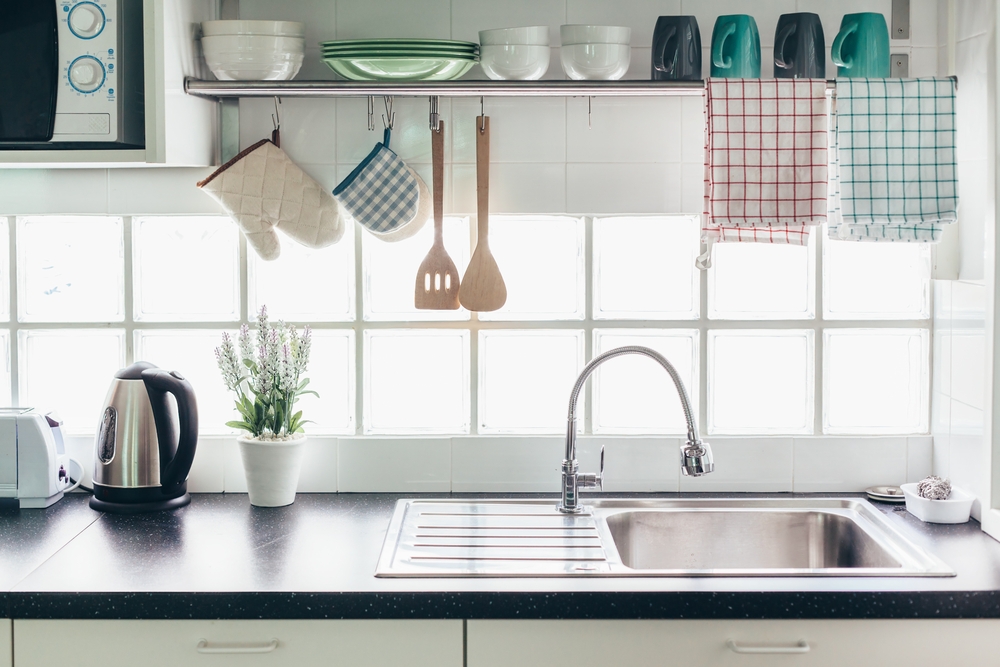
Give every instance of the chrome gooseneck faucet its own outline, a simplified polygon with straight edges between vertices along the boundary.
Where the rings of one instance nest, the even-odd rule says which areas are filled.
[[[687,442],[681,446],[681,469],[684,476],[701,476],[714,471],[712,451],[708,443],[701,442],[689,398],[681,378],[671,363],[658,352],[643,346],[622,346],[608,351],[595,357],[581,372],[571,392],[569,404],[565,456],[562,466],[562,497],[558,508],[560,512],[573,514],[582,512],[583,508],[579,502],[578,489],[599,487],[603,489],[604,457],[602,448],[600,473],[579,473],[576,455],[576,432],[577,420],[576,409],[579,396],[589,377],[598,366],[610,359],[629,354],[636,354],[653,359],[665,369],[672,379],[679,396],[687,425]]]

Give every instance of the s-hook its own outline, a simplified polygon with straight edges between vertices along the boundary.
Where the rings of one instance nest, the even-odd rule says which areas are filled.
[[[592,102],[593,98],[592,96],[588,96],[588,130],[592,128]]]
[[[439,96],[429,96],[429,127],[431,131],[438,131],[440,125],[439,104]]]
[[[484,98],[482,95],[480,98],[480,105],[481,109],[480,118],[480,125],[479,130],[481,134],[485,134],[485,117],[484,102]]]
[[[271,139],[276,146],[280,147],[280,131],[281,123],[279,106],[281,103],[281,98],[275,95],[274,100],[275,111],[272,115],[272,119],[273,129]]]
[[[374,112],[374,96],[368,96],[367,101],[367,116],[368,114],[367,122],[367,126],[369,131],[374,131],[376,126],[375,127]]]
[[[384,125],[386,129],[392,130],[394,125],[393,98],[390,96],[384,96],[383,99],[386,113],[382,117]]]

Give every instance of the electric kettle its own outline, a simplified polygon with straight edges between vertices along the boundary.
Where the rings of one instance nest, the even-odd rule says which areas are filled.
[[[197,405],[192,385],[176,371],[165,371],[148,362],[137,362],[116,373],[107,395],[95,442],[94,494],[90,501],[92,509],[109,512],[134,513],[180,508],[190,503],[186,482],[194,457],[198,435]]]

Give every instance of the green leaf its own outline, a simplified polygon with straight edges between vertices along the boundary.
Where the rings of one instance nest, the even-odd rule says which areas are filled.
[[[225,425],[232,428],[253,432],[253,427],[248,423],[244,421],[228,421]]]
[[[297,388],[298,391],[300,391],[309,384],[310,381],[309,378],[303,378],[301,382],[299,384]]]

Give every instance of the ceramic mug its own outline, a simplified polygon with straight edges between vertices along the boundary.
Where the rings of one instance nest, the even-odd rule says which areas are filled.
[[[695,16],[660,16],[654,28],[652,48],[651,79],[655,81],[674,80],[702,80],[702,52],[700,30]]]
[[[840,30],[833,43],[831,53],[832,60],[838,67],[837,77],[870,78],[889,78],[890,72],[889,33],[884,16],[880,13],[864,13],[848,14],[843,17]]]
[[[815,13],[802,13],[783,14],[777,22],[774,45],[774,78],[825,78],[826,51],[824,34],[820,17]]]
[[[711,69],[711,77],[734,78],[759,78],[761,69],[761,52],[758,28],[752,15],[719,15],[713,31],[711,54],[712,58]]]

